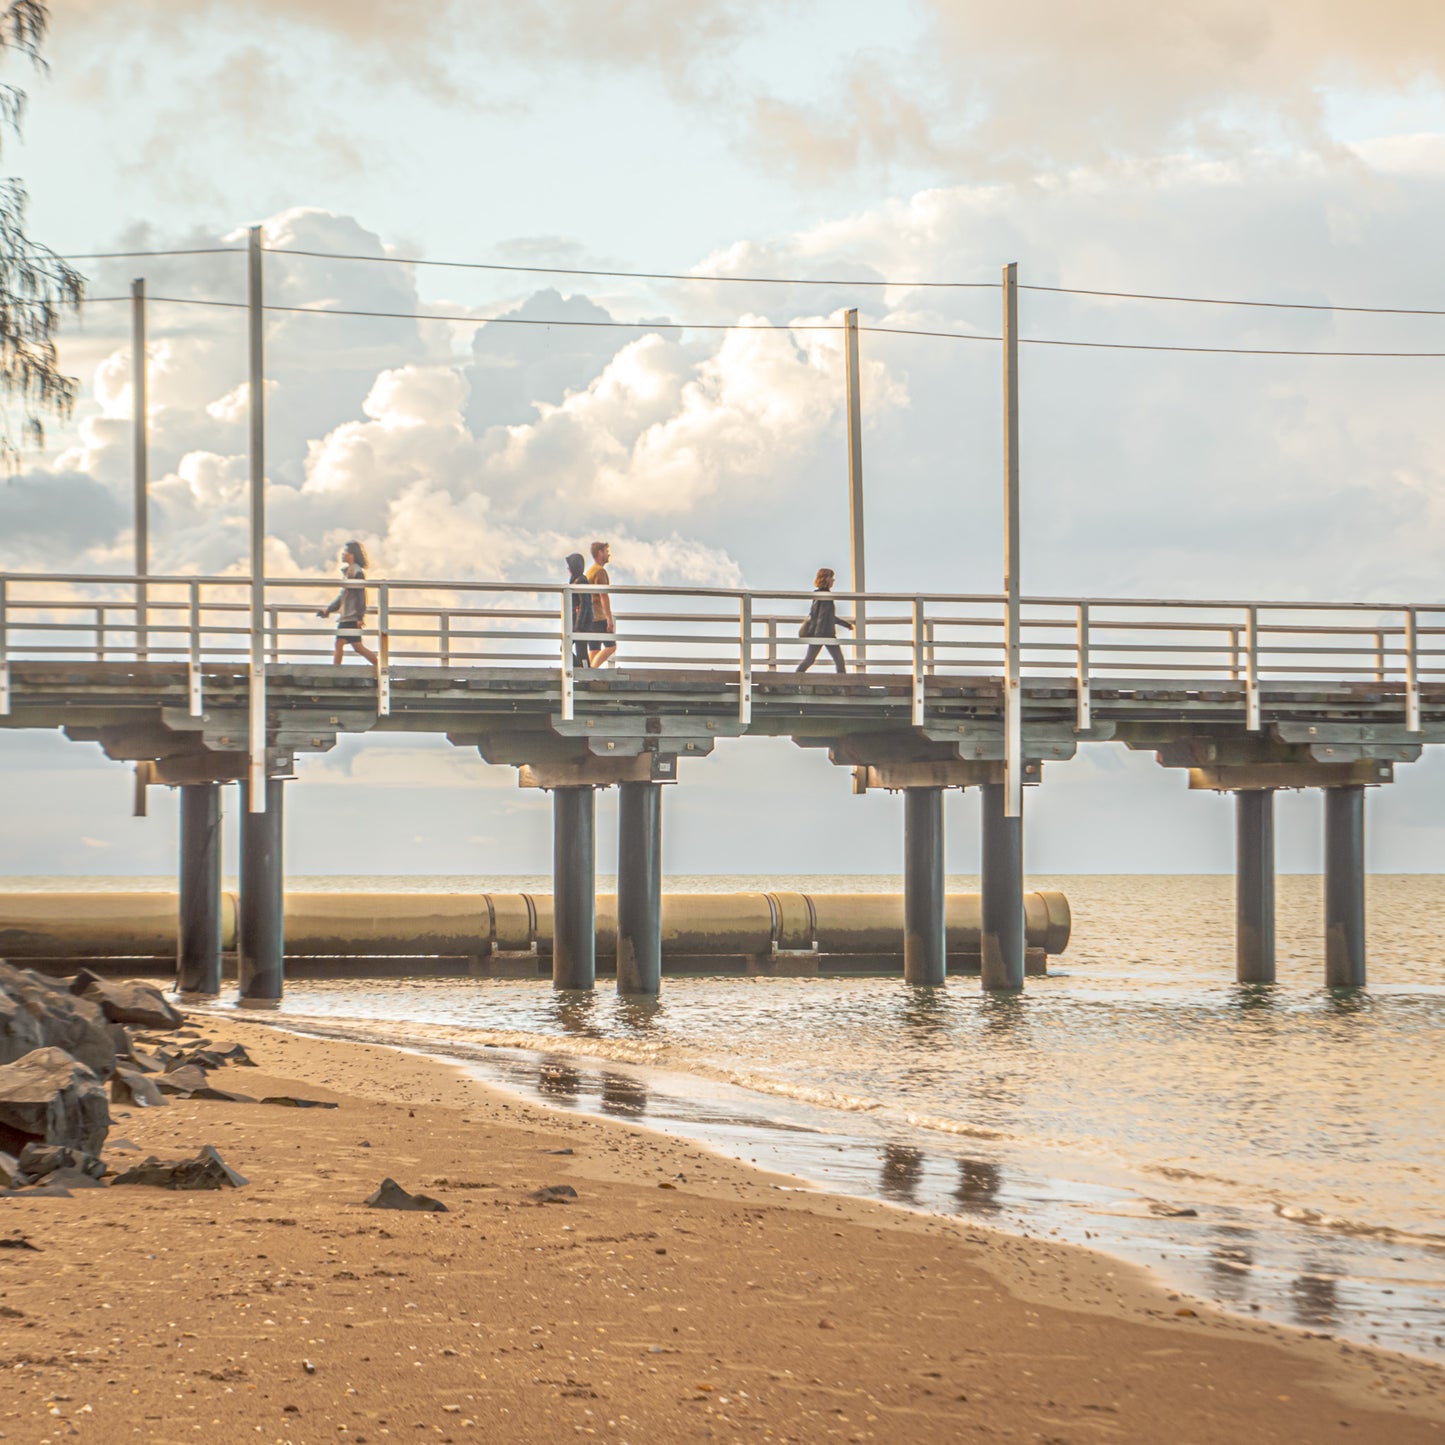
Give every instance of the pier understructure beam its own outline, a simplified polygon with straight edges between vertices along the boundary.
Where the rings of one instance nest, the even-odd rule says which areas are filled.
[[[937,985],[946,981],[947,942],[943,917],[945,896],[943,793],[946,788],[980,787],[983,792],[983,858],[980,978],[984,988],[993,992],[1021,990],[1027,972],[1045,972],[1045,955],[1026,946],[1021,818],[1003,817],[1004,730],[985,721],[858,732],[831,738],[795,737],[800,746],[827,746],[832,763],[852,768],[857,793],[880,788],[905,794],[905,979],[916,984]],[[1069,722],[1027,726],[1024,737],[1024,783],[1038,784],[1044,761],[1065,761],[1074,755],[1079,737]]]
[[[520,785],[553,792],[554,868],[553,984],[557,989],[594,989],[597,970],[595,864],[595,791],[614,786],[620,788],[616,965],[617,992],[627,995],[655,996],[660,992],[662,965],[661,868],[662,787],[677,780],[679,759],[710,755],[719,736],[739,735],[742,726],[716,720],[633,713],[574,719],[519,719],[515,729],[447,734],[455,745],[476,746],[486,762],[516,767]]]
[[[1320,788],[1325,794],[1325,982],[1330,987],[1361,987],[1366,977],[1364,885],[1364,790],[1393,782],[1395,764],[1418,760],[1425,738],[1401,725],[1345,721],[1334,723],[1281,722],[1247,735],[1182,723],[1131,725],[1124,739],[1131,747],[1152,749],[1163,766],[1187,769],[1190,789],[1237,794],[1237,978],[1244,983],[1267,983],[1275,980],[1273,833],[1273,791],[1282,788]]]
[[[284,971],[284,858],[283,839],[285,779],[278,777],[266,778],[265,811],[251,811],[248,783],[242,783],[242,793],[238,960],[238,1003],[245,1008],[275,1008],[282,999]]]

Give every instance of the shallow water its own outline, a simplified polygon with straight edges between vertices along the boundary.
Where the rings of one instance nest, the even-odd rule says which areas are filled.
[[[1445,878],[1415,876],[1370,879],[1370,987],[1336,994],[1323,989],[1319,878],[1279,879],[1279,984],[1267,988],[1233,983],[1233,881],[1219,876],[1031,879],[1069,894],[1075,937],[1048,979],[1031,979],[1022,998],[989,998],[967,977],[935,992],[911,990],[897,979],[817,980],[667,979],[658,1004],[556,993],[544,983],[460,979],[299,983],[289,986],[282,1018],[467,1057],[489,1077],[557,1104],[637,1117],[830,1187],[1105,1247],[1153,1266],[1195,1294],[1305,1325],[1445,1358]],[[668,880],[668,888],[897,889],[896,878]],[[293,886],[507,890],[548,886],[547,880],[293,880]]]

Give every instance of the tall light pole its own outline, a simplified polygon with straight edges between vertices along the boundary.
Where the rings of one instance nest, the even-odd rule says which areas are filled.
[[[266,811],[266,713],[264,628],[265,457],[263,239],[261,226],[250,227],[248,241],[249,401],[250,431],[250,635],[248,808],[252,812]]]
[[[857,309],[849,309],[846,314],[847,435],[848,444],[849,500],[851,567],[851,590],[859,594],[866,589],[859,334]],[[866,673],[866,606],[861,600],[855,603],[855,666],[857,671]]]
[[[137,659],[143,661],[148,658],[148,586],[146,580],[149,569],[148,521],[148,376],[146,322],[146,283],[142,277],[132,281],[132,367],[134,520],[133,527],[136,586],[135,593],[135,638]]]
[[[1020,668],[1020,509],[1019,448],[1017,263],[1010,263],[1003,268],[1003,318],[1004,474],[1005,488],[1004,527],[1005,651],[1004,739],[1005,747],[1005,817],[1022,816],[1022,702]]]

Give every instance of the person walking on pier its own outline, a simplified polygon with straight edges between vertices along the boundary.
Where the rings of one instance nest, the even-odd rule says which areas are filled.
[[[590,653],[584,635],[594,630],[593,594],[589,592],[573,592],[572,597],[572,629],[574,653],[574,668],[588,668]],[[574,552],[565,558],[569,573],[569,585],[586,584],[589,580],[582,554]]]
[[[821,568],[815,576],[815,596],[809,616],[800,629],[800,636],[809,639],[836,638],[836,625],[841,625],[852,631],[855,623],[837,615],[835,600],[830,596],[835,574],[831,568]],[[796,669],[797,673],[807,673],[824,646],[832,657],[837,673],[844,674],[847,670],[841,647],[833,643],[814,643],[809,645],[803,660]]]
[[[593,541],[590,549],[594,564],[587,570],[586,581],[598,585],[609,586],[611,581],[605,565],[610,561],[610,544],[600,541]],[[615,619],[608,594],[602,593],[592,597],[594,614],[592,631],[615,634]],[[615,642],[607,642],[591,649],[590,667],[599,668],[613,663],[617,649]]]
[[[377,656],[362,642],[362,627],[367,608],[365,587],[345,586],[326,608],[318,611],[317,616],[323,618],[333,613],[339,613],[333,663],[338,666],[342,661],[344,648],[348,643],[369,663],[376,666]],[[364,581],[368,558],[360,541],[353,540],[346,543],[341,554],[341,565],[344,579],[348,582]]]

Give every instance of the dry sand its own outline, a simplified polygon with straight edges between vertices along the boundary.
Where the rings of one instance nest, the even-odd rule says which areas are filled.
[[[214,1082],[252,1095],[283,1091],[339,1101],[334,1111],[191,1100],[122,1114],[111,1131],[143,1152],[109,1151],[121,1167],[149,1153],[178,1158],[209,1142],[251,1182],[236,1192],[177,1194],[142,1187],[79,1191],[72,1198],[0,1200],[0,1238],[20,1230],[41,1252],[0,1250],[0,1439],[189,1442],[563,1441],[586,1435],[634,1443],[714,1439],[1105,1442],[1445,1442],[1445,1370],[1219,1313],[1156,1288],[1142,1273],[1102,1256],[828,1195],[778,1191],[778,1179],[647,1131],[517,1103],[440,1062],[357,1044],[305,1039],[230,1018],[207,1034],[243,1040],[261,1067],[226,1069]],[[385,1176],[442,1198],[448,1214],[369,1211],[360,1204]],[[530,1190],[569,1183],[580,1197],[569,1205],[530,1204]]]

